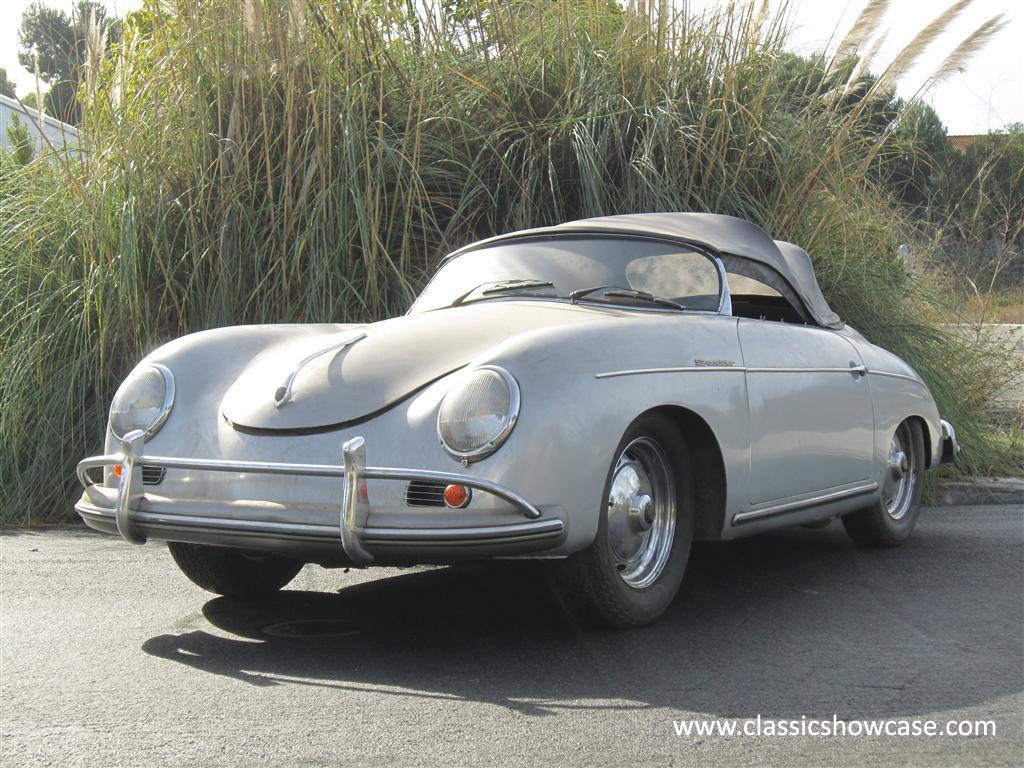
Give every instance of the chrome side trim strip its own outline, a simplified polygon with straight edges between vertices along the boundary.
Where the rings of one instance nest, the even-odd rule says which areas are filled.
[[[749,373],[847,373],[857,376],[866,374],[893,377],[920,383],[918,379],[908,375],[899,373],[869,369],[861,364],[848,367],[756,367],[734,366],[686,366],[631,369],[605,372],[594,374],[595,379],[609,378],[613,377],[664,373],[734,371]]]
[[[824,494],[811,498],[778,504],[760,509],[743,511],[734,514],[731,524],[736,525],[755,520],[791,512],[829,502],[836,501],[873,492],[879,487],[877,482],[872,481],[865,484]]]
[[[626,376],[665,373],[674,373],[694,371],[738,371],[743,372],[748,370],[741,366],[682,366],[676,367],[633,369],[606,372],[594,374],[594,378],[597,379]]]
[[[847,373],[859,375],[865,372],[862,366],[848,366],[846,367],[749,367],[745,369],[747,372],[754,373]]]

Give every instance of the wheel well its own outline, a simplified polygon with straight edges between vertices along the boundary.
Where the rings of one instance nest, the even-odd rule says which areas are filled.
[[[664,406],[650,411],[670,419],[687,443],[689,459],[689,469],[693,483],[693,499],[695,511],[694,540],[719,540],[724,525],[726,496],[726,482],[724,466],[720,447],[712,430],[705,420],[693,412],[680,406]]]
[[[932,443],[931,432],[927,422],[923,417],[914,415],[907,418],[906,421],[914,421],[918,423],[922,431],[924,438],[924,447],[925,459],[924,466],[926,469],[932,467]]]

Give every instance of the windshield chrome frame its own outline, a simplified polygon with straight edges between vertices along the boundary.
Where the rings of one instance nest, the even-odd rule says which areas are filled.
[[[492,238],[463,247],[445,256],[431,278],[417,296],[405,314],[409,315],[419,298],[441,270],[453,260],[490,247],[521,241],[546,241],[568,239],[625,239],[658,242],[688,248],[708,258],[716,266],[720,281],[720,300],[717,310],[701,309],[687,309],[679,310],[666,307],[646,307],[597,299],[581,298],[577,303],[589,302],[601,306],[646,312],[712,314],[732,316],[732,308],[726,270],[718,251],[705,244],[682,239],[653,235],[649,236],[633,233],[622,233],[602,231],[569,231],[560,233],[510,235],[506,237]],[[500,295],[470,302],[505,300],[569,301],[568,297],[553,295],[549,297],[533,295]],[[422,311],[432,311],[454,308],[453,304]]]

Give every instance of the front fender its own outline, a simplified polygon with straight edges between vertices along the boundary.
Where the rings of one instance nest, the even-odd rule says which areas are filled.
[[[519,381],[522,400],[518,423],[503,447],[475,467],[532,499],[547,500],[568,511],[568,536],[564,547],[569,551],[587,547],[596,534],[606,480],[617,446],[630,423],[646,411],[667,406],[688,410],[707,422],[720,447],[726,474],[726,520],[743,506],[748,496],[749,476],[748,414],[745,383],[734,317],[690,316],[669,322],[657,315],[649,319],[632,317],[629,323],[595,324],[573,329],[546,329],[514,338],[472,363],[501,365]],[[735,360],[737,370],[697,365],[704,360]]]

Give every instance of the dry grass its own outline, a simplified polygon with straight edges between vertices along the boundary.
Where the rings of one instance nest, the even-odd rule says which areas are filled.
[[[406,3],[247,3],[170,1],[130,19],[120,49],[91,55],[83,100],[85,153],[65,164],[38,161],[23,169],[0,163],[0,510],[5,521],[64,517],[76,492],[72,466],[100,446],[109,399],[116,384],[143,354],[170,338],[199,329],[239,323],[371,320],[402,312],[442,253],[495,232],[607,213],[702,209],[746,217],[815,254],[823,288],[838,311],[871,338],[907,357],[929,381],[944,412],[957,423],[974,470],[995,472],[1013,458],[989,433],[986,408],[1001,379],[998,364],[933,323],[945,313],[930,280],[911,282],[895,257],[897,246],[911,236],[900,214],[864,173],[878,147],[859,127],[860,112],[838,106],[823,87],[794,100],[782,66],[787,31],[781,17],[741,3],[706,17],[625,12],[608,3],[483,3],[460,15],[410,15]]]

